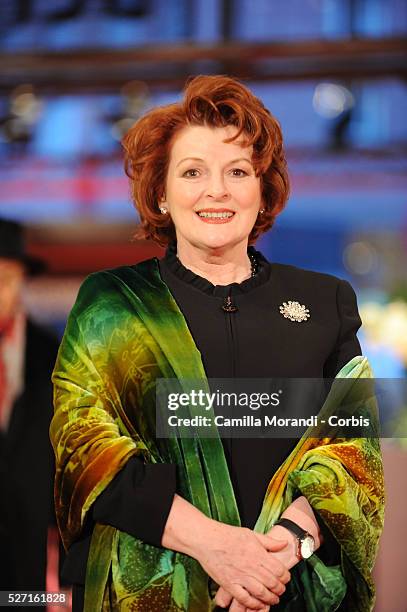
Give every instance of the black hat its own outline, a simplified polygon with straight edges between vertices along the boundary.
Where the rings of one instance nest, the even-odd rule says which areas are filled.
[[[16,260],[24,264],[29,274],[32,275],[38,274],[44,271],[46,267],[45,262],[38,258],[27,254],[26,251],[23,226],[19,223],[9,220],[0,218],[0,258]]]

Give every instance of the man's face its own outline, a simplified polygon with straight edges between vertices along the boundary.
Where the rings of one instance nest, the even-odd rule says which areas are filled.
[[[22,291],[25,271],[24,265],[18,261],[0,257],[0,332],[13,317],[20,305]]]

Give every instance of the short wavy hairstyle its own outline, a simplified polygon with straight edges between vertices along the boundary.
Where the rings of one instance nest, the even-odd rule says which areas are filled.
[[[260,177],[264,212],[258,216],[249,236],[249,244],[253,244],[260,235],[271,228],[277,216],[285,206],[289,195],[289,181],[280,124],[259,99],[244,85],[234,78],[222,75],[214,76],[200,75],[188,81],[185,87],[183,101],[152,109],[133,125],[122,140],[125,156],[125,170],[130,180],[132,200],[139,213],[141,222],[136,234],[137,238],[152,239],[163,247],[176,238],[175,227],[170,216],[161,214],[159,204],[165,193],[165,186],[172,141],[178,132],[188,126],[224,127],[231,125],[237,128],[236,134],[224,142],[231,142],[242,135],[242,144],[253,147],[252,161],[256,175]]]

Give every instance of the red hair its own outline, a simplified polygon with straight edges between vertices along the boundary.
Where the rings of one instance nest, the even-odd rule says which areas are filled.
[[[259,215],[249,237],[249,244],[254,243],[258,236],[270,229],[276,217],[285,206],[289,193],[289,182],[280,124],[251,91],[237,80],[226,76],[198,76],[187,82],[182,102],[155,108],[147,113],[132,126],[121,142],[125,151],[125,171],[130,179],[132,200],[140,215],[141,225],[136,236],[154,240],[164,247],[172,240],[176,238],[175,227],[169,215],[161,215],[158,202],[163,198],[172,140],[181,129],[194,125],[204,125],[215,127],[236,126],[237,134],[224,142],[230,142],[242,135],[245,146],[253,146],[252,162],[257,176],[261,178],[261,188],[265,212]]]

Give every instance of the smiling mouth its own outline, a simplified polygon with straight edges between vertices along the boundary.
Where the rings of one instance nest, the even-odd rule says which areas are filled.
[[[229,219],[233,217],[235,213],[231,211],[199,211],[196,213],[200,218],[209,219]]]

